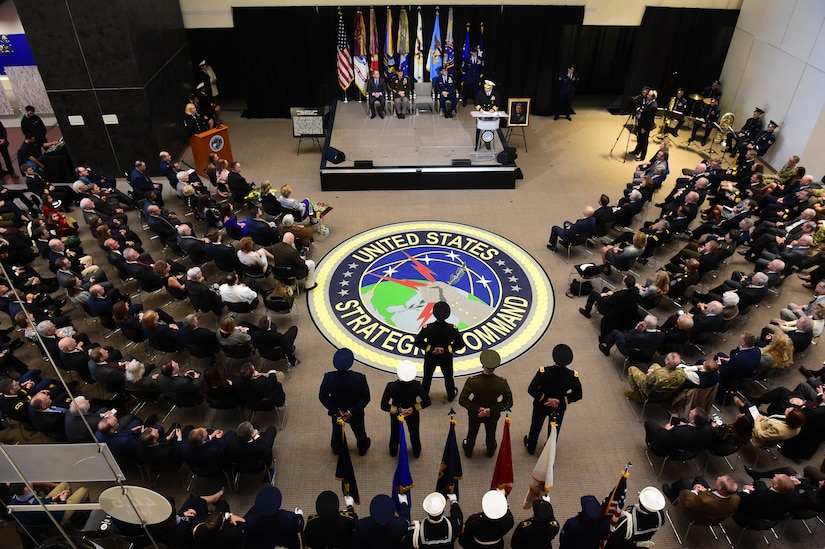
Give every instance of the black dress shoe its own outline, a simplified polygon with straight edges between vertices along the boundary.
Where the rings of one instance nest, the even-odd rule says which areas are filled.
[[[370,119],[373,119],[377,116],[374,113],[370,115]]]
[[[559,120],[559,116],[557,114],[554,118],[554,120]]]
[[[610,348],[604,343],[599,343],[598,346],[599,350],[606,356],[610,356]]]
[[[384,113],[382,112],[380,112],[379,115],[380,118],[383,119],[384,119]]]
[[[366,446],[363,448],[359,448],[359,456],[365,456],[367,452],[371,445],[371,439],[368,437],[366,440]]]
[[[675,498],[672,489],[669,485],[665,484],[663,484],[661,488],[662,492],[668,500],[672,503],[674,503],[674,502],[678,496],[678,494]]]
[[[584,308],[580,308],[579,311],[583,316],[589,319],[590,317],[591,319],[591,313]]]
[[[529,447],[528,440],[528,436],[525,435],[523,441],[525,447],[528,454],[533,455],[535,454],[535,449],[531,450]]]
[[[554,246],[550,244],[547,244],[547,248],[552,251],[555,252],[557,251],[557,248]]]

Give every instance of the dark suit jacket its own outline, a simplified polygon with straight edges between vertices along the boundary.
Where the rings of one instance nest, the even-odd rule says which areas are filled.
[[[167,351],[174,350],[181,350],[184,346],[184,342],[187,335],[187,331],[182,329],[174,329],[166,324],[161,324],[150,329],[144,327],[143,331],[152,346],[159,350]]]
[[[259,239],[261,240],[260,244],[266,246],[276,243],[280,241],[280,235],[278,229],[270,226],[265,220],[259,219],[247,219],[247,226],[250,234],[257,243]]]
[[[660,331],[651,332],[646,330],[640,331],[633,330],[625,339],[628,348],[651,349],[658,349],[664,342],[665,338],[665,334]]]
[[[88,364],[91,376],[94,380],[99,382],[108,388],[122,387],[125,381],[125,371],[118,367],[106,364],[98,364],[89,359]]]
[[[386,94],[387,92],[387,83],[385,78],[381,77],[378,78],[378,82],[377,86],[374,79],[371,74],[367,81],[367,94],[369,97],[373,93],[377,91]]]
[[[165,241],[175,242],[178,235],[176,225],[162,215],[153,216],[152,214],[147,217],[147,223],[150,229],[159,235]]]
[[[234,195],[243,193],[244,195],[249,193],[253,188],[240,173],[230,171],[227,177],[227,185],[232,193]]]
[[[88,368],[89,357],[85,352],[81,351],[66,353],[59,351],[59,359],[65,369],[78,372],[82,379],[87,380],[91,380],[91,375]]]
[[[298,279],[305,278],[308,273],[308,269],[304,260],[300,256],[300,252],[288,244],[280,242],[272,246],[270,250],[273,255],[273,266],[284,267],[291,267],[294,271]]]
[[[232,376],[233,388],[236,392],[236,396],[239,402],[245,402],[256,408],[261,407],[264,401],[270,401],[276,406],[282,406],[285,402],[286,397],[282,386],[274,376],[270,376],[262,375],[247,381],[238,376]]]
[[[215,315],[220,315],[224,306],[219,295],[203,284],[188,280],[185,283],[186,290],[190,297],[195,297],[201,300],[206,310],[212,311]]]
[[[123,266],[126,272],[137,280],[141,288],[142,288],[152,291],[163,286],[163,280],[155,274],[152,268],[147,264],[142,265],[137,262],[128,262]]]
[[[99,297],[91,296],[88,303],[89,309],[93,316],[111,320],[112,319],[114,302]]]
[[[568,243],[575,238],[580,236],[592,234],[596,227],[596,220],[592,215],[592,217],[579,219],[567,229],[563,239],[567,243]]]
[[[738,519],[746,521],[757,519],[778,520],[782,518],[791,510],[793,502],[792,494],[781,494],[770,489],[761,482],[755,484],[755,490],[750,493],[740,492],[740,504],[734,516]]]
[[[39,432],[47,434],[60,441],[64,441],[66,436],[65,431],[65,414],[62,412],[47,411],[37,412],[29,405],[28,411],[30,420],[35,429]]]
[[[283,334],[279,333],[273,324],[272,328],[268,330],[256,330],[250,334],[252,345],[256,348],[268,348],[272,349],[279,348],[283,349],[286,353],[291,354],[293,350],[293,342],[288,341]]]
[[[713,429],[709,425],[699,428],[692,425],[678,425],[669,430],[661,426],[651,443],[651,449],[659,455],[666,455],[677,450],[682,450],[688,452],[698,452],[704,450],[711,444],[713,437]]]
[[[624,289],[616,291],[610,296],[604,297],[598,307],[603,316],[601,326],[601,333],[605,335],[613,329],[623,330],[632,328],[637,323],[637,305],[639,297],[639,291],[636,287],[628,289]]]
[[[76,416],[68,412],[64,414],[65,434],[69,443],[88,443],[93,442],[93,437],[87,429],[86,424],[90,427],[92,433],[95,433],[100,418],[97,413],[93,413],[83,416]]]
[[[157,380],[159,388],[164,395],[174,400],[200,403],[203,399],[203,393],[200,379],[195,379],[182,375],[172,377],[161,374]]]
[[[251,465],[262,463],[268,467],[271,466],[272,456],[272,449],[276,435],[276,430],[274,426],[270,426],[264,431],[260,433],[258,438],[254,441],[244,442],[235,437],[231,442],[228,449],[228,460],[232,463],[247,464]]]
[[[185,440],[181,443],[181,452],[183,459],[190,468],[212,468],[228,464],[227,457],[228,446],[236,440],[236,434],[231,431],[225,433],[222,438],[214,438],[205,442],[200,446],[194,447]]]
[[[168,466],[181,465],[183,460],[180,450],[180,445],[177,441],[169,442],[163,441],[154,446],[148,446],[138,441],[136,448],[136,456],[138,463],[146,465],[154,469],[164,469]]]
[[[224,244],[206,243],[204,250],[207,258],[214,261],[216,266],[220,271],[227,272],[236,270],[239,265],[236,251],[232,245]]]
[[[129,181],[135,192],[142,196],[146,193],[154,190],[153,184],[148,176],[136,169],[133,169],[130,175]]]
[[[203,241],[193,236],[185,237],[178,235],[177,242],[181,249],[192,257],[196,263],[202,263],[208,260],[205,253],[205,245]]]
[[[187,330],[185,336],[185,344],[188,346],[197,347],[199,351],[203,351],[205,353],[212,353],[217,354],[219,347],[215,332],[206,328],[200,327],[194,330]]]
[[[760,364],[761,356],[761,352],[759,348],[754,347],[749,349],[735,349],[731,352],[729,360],[720,364],[720,373],[722,381],[722,385],[729,386],[735,381],[753,376],[756,372]]]

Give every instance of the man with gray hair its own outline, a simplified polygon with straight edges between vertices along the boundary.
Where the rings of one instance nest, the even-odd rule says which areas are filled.
[[[193,235],[192,227],[186,224],[182,224],[177,227],[177,244],[184,252],[191,256],[195,263],[204,263],[208,261],[205,250],[205,244],[209,242],[209,238],[198,238]]]
[[[629,399],[641,402],[643,399],[642,395],[649,395],[655,391],[676,391],[684,385],[686,378],[684,370],[678,367],[682,362],[681,356],[675,352],[666,354],[664,366],[654,363],[644,372],[636,366],[631,366],[628,370],[628,380],[630,388],[625,391],[625,396]]]
[[[633,216],[641,212],[643,205],[642,194],[635,188],[627,197],[620,200],[618,204],[613,210],[615,224],[619,226],[626,227],[631,224]]]
[[[239,424],[236,432],[237,436],[230,444],[228,451],[229,461],[236,464],[252,466],[263,463],[268,473],[274,473],[274,468],[272,452],[277,430],[274,426],[269,426],[262,434],[257,427],[247,420]]]
[[[69,405],[69,412],[64,416],[66,436],[69,443],[88,443],[94,441],[94,434],[101,416],[101,412],[110,410],[111,406],[111,402],[98,401],[92,404],[85,396],[81,395],[74,398]]]
[[[609,356],[611,348],[615,344],[617,348],[625,357],[629,357],[632,352],[636,349],[647,350],[653,350],[657,349],[663,345],[665,340],[665,334],[658,329],[658,319],[653,315],[649,314],[641,321],[636,325],[634,329],[623,332],[615,329],[608,333],[605,337],[603,342],[599,343],[599,349],[605,356]]]
[[[663,494],[673,503],[678,502],[688,520],[711,520],[722,519],[732,516],[736,511],[739,505],[738,484],[733,478],[727,475],[717,477],[714,489],[711,489],[707,481],[702,477],[697,477],[692,481],[687,478],[683,478],[669,486],[663,485]]]
[[[707,301],[711,300],[722,301],[722,296],[725,292],[734,291],[739,295],[739,307],[741,312],[745,312],[751,307],[760,303],[767,295],[768,291],[769,275],[764,272],[757,272],[747,275],[736,270],[731,276],[731,279],[725,281],[720,285],[713,289],[707,294],[694,293],[693,299],[696,301]],[[779,262],[774,264],[775,267],[782,263],[781,260],[773,260]]]
[[[224,306],[219,294],[205,284],[203,273],[199,267],[192,267],[187,272],[187,278],[184,284],[187,293],[192,301],[193,307],[196,311],[211,311],[217,316],[221,316]]]

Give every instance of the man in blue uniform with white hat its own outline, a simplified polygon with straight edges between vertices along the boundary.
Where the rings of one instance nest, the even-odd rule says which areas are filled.
[[[351,371],[354,360],[354,355],[350,349],[342,348],[337,351],[332,359],[336,371],[325,373],[320,387],[319,396],[320,401],[327,409],[332,421],[332,428],[331,445],[333,452],[337,455],[341,444],[340,427],[337,422],[339,418],[343,420],[350,425],[356,438],[359,455],[364,456],[371,445],[371,440],[366,434],[364,416],[364,410],[370,400],[370,393],[365,374]]]
[[[425,547],[429,549],[453,549],[455,541],[461,532],[463,521],[463,515],[455,494],[450,494],[446,497],[439,492],[433,492],[426,496],[422,505],[428,517],[421,521],[415,521],[411,526],[412,543],[413,547]],[[450,513],[448,518],[443,513],[449,499],[450,505]]]
[[[665,506],[665,498],[659,489],[652,486],[647,486],[639,493],[639,503],[628,508],[624,511],[610,534],[605,549],[627,549],[652,546],[650,541],[655,534],[664,524],[665,516],[663,510]]]

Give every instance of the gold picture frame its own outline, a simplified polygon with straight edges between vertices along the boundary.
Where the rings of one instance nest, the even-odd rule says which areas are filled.
[[[510,98],[508,101],[508,127],[525,127],[529,125],[530,108],[531,98]]]

